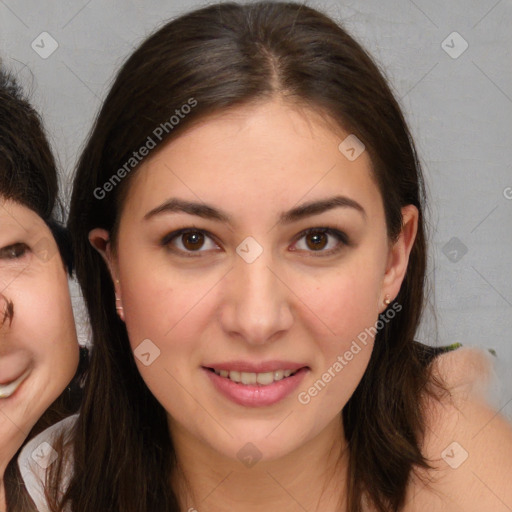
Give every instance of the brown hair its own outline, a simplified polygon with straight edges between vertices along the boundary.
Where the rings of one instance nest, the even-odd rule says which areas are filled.
[[[71,244],[65,228],[61,226],[55,218],[56,213],[62,214],[62,209],[58,200],[58,181],[55,161],[40,117],[30,104],[13,76],[0,67],[0,198],[12,200],[29,208],[39,215],[47,224],[56,240],[62,260],[70,274],[72,270]],[[80,383],[87,364],[87,350],[82,348],[79,367],[73,380],[36,423],[27,436],[26,442],[51,425],[77,410],[81,392]],[[7,510],[28,512],[36,510],[24,486],[17,464],[17,457],[23,446],[11,460],[5,470],[4,481]],[[5,322],[11,323],[15,313],[15,304],[1,293],[5,310],[0,313],[2,326]]]
[[[364,143],[370,155],[375,178],[383,197],[389,240],[394,241],[402,228],[401,206],[412,204],[419,209],[419,224],[406,275],[396,300],[402,307],[401,313],[378,332],[368,369],[341,414],[349,444],[348,512],[360,512],[366,496],[380,512],[401,510],[411,472],[415,467],[429,467],[420,449],[425,429],[421,398],[423,392],[433,392],[429,363],[433,353],[427,347],[413,340],[424,305],[426,246],[424,227],[424,183],[414,145],[400,109],[384,77],[366,52],[336,22],[314,9],[297,3],[268,1],[245,4],[223,3],[201,8],[169,22],[142,43],[121,68],[100,111],[79,162],[74,185],[69,222],[75,248],[77,273],[91,317],[94,348],[84,404],[76,429],[74,443],[74,475],[61,504],[70,503],[74,511],[103,510],[128,512],[179,511],[178,502],[169,482],[176,459],[163,408],[151,394],[137,370],[124,324],[116,317],[113,285],[107,267],[88,241],[89,230],[99,227],[109,230],[113,247],[124,199],[136,166],[105,195],[105,186],[159,126],[167,122],[176,109],[193,99],[198,104],[162,138],[162,145],[208,115],[258,101],[268,100],[276,95],[316,108]]]

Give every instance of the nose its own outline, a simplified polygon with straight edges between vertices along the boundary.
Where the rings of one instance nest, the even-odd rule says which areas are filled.
[[[292,302],[293,294],[286,285],[285,281],[273,267],[271,259],[264,250],[262,255],[250,264],[237,255],[233,270],[227,275],[224,285],[223,303],[221,308],[220,319],[223,328],[230,336],[238,336],[251,345],[260,345],[275,339],[279,332],[281,335],[290,329],[293,323]]]

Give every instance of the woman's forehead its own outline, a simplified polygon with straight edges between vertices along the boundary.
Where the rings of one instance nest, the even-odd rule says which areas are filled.
[[[128,196],[141,205],[146,201],[161,201],[173,191],[191,195],[206,201],[207,197],[224,203],[229,198],[235,201],[247,201],[251,196],[263,206],[265,202],[296,203],[301,198],[331,195],[335,192],[356,195],[360,200],[374,201],[378,190],[372,177],[371,162],[366,151],[350,140],[359,140],[353,135],[343,133],[341,129],[334,131],[314,111],[311,115],[305,110],[298,111],[280,103],[272,103],[215,117],[194,126],[179,137],[168,142],[155,156],[144,161],[133,178]],[[346,151],[352,148],[352,153]]]

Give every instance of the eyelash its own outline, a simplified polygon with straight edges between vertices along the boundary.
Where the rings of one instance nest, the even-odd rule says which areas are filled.
[[[326,234],[334,237],[341,243],[336,248],[325,251],[321,250],[315,251],[311,250],[307,251],[314,257],[323,257],[330,256],[342,250],[344,246],[350,246],[351,244],[347,235],[335,228],[327,227],[320,227],[316,228],[310,228],[305,230],[298,234],[294,243],[296,243],[309,234]],[[194,251],[185,251],[171,247],[171,243],[174,239],[187,234],[196,233],[200,233],[215,241],[215,237],[206,230],[194,228],[184,228],[170,233],[163,238],[160,243],[162,246],[166,247],[171,251],[187,257],[197,257],[202,252],[209,252],[200,250]]]
[[[22,243],[16,243],[11,245],[10,245],[0,249],[0,259],[11,260],[16,260],[21,258],[25,255],[29,248],[26,244]],[[21,253],[18,252],[17,249],[19,250],[21,247]],[[14,256],[12,253],[14,250]]]

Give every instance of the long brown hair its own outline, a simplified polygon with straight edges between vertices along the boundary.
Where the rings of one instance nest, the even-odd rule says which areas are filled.
[[[316,108],[364,143],[373,163],[373,173],[383,198],[389,240],[394,241],[402,228],[401,206],[412,204],[419,209],[418,233],[410,256],[408,270],[396,300],[403,310],[378,332],[369,365],[359,385],[341,413],[349,447],[348,512],[360,512],[366,496],[379,512],[400,510],[404,504],[408,480],[414,467],[429,467],[420,449],[425,430],[421,396],[431,390],[430,349],[414,340],[424,304],[426,249],[424,226],[424,184],[415,148],[401,110],[381,72],[361,46],[330,18],[316,10],[298,3],[265,1],[246,4],[222,3],[198,9],[167,23],[144,42],[123,64],[101,109],[78,164],[68,224],[74,241],[77,274],[90,314],[94,346],[84,405],[77,424],[74,441],[74,473],[61,505],[70,504],[75,512],[103,510],[124,512],[179,511],[178,500],[170,485],[170,474],[176,462],[165,411],[149,391],[136,368],[125,327],[116,314],[113,284],[104,262],[88,241],[88,232],[97,226],[109,231],[114,248],[122,204],[138,165],[125,166],[159,126],[161,146],[207,115],[279,95]],[[179,107],[196,103],[172,128],[168,120]]]
[[[63,210],[58,198],[58,180],[56,164],[40,116],[31,105],[13,75],[0,65],[0,198],[14,201],[30,209],[39,215],[49,227],[57,243],[62,261],[71,276],[72,264],[71,244],[67,231],[59,222]],[[80,403],[81,389],[81,381],[87,365],[87,349],[83,348],[80,353],[80,363],[73,380],[36,423],[28,434],[26,442],[51,425],[76,411]],[[6,467],[4,478],[5,493],[8,511],[36,511],[24,486],[17,463],[17,458],[22,446]],[[12,322],[16,312],[15,304],[5,296],[6,309],[0,322]]]

